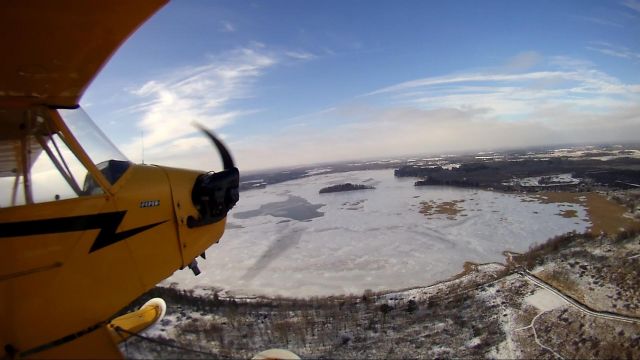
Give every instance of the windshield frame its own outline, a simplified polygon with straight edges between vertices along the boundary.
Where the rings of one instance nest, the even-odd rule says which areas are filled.
[[[95,164],[70,130],[57,108],[50,108],[50,113],[52,121],[55,126],[63,135],[67,139],[69,148],[76,156],[79,160],[87,169],[94,178],[99,186],[101,187],[106,195],[113,196],[113,185],[108,181],[104,175],[98,168],[96,162]],[[100,135],[104,136],[101,132]]]

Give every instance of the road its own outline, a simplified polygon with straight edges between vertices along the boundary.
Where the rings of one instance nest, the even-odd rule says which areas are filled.
[[[640,318],[618,314],[606,311],[601,311],[595,310],[570,296],[563,293],[561,291],[524,269],[520,269],[516,272],[535,284],[549,291],[562,298],[562,299],[582,312],[592,316],[605,319],[614,320],[632,323],[640,324]]]

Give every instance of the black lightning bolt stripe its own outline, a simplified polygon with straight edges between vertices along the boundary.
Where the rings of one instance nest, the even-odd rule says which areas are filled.
[[[0,238],[40,235],[97,229],[101,229],[88,252],[90,253],[121,241],[166,222],[167,220],[142,226],[116,233],[118,227],[126,215],[127,211],[115,212],[47,219],[7,223],[0,223]]]

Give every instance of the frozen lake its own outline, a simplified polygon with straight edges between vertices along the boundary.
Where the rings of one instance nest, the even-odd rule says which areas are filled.
[[[374,291],[428,285],[461,272],[464,261],[481,262],[504,262],[503,250],[524,251],[532,244],[569,231],[585,231],[589,225],[584,207],[574,204],[543,204],[520,195],[510,195],[486,191],[437,186],[413,187],[414,178],[395,178],[392,170],[375,170],[312,176],[241,193],[240,201],[227,218],[227,229],[221,241],[207,250],[207,260],[198,259],[202,274],[195,278],[189,269],[177,272],[163,284],[175,282],[182,288],[220,288],[236,295],[259,295],[308,296],[355,293],[360,295],[366,288]],[[454,200],[461,212],[454,216],[439,214],[426,216],[420,213],[423,202],[441,203]],[[376,189],[324,194],[318,193],[321,188],[347,182],[370,185]],[[575,210],[578,217],[568,218],[557,215],[564,210]]]

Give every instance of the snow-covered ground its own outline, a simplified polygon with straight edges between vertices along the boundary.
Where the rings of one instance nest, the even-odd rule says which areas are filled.
[[[306,171],[306,175],[310,176],[315,175],[316,175],[332,171],[333,169],[330,167],[326,167],[328,168],[317,168],[311,169]]]
[[[592,146],[587,146],[583,148],[569,148],[552,150],[540,153],[532,152],[527,153],[527,157],[533,158],[544,159],[562,157],[573,159],[589,159],[606,161],[625,157],[634,158],[640,158],[640,150],[634,149],[624,149],[620,147],[616,150],[603,150],[595,148]]]
[[[534,294],[529,296],[524,299],[524,302],[536,308],[541,311],[549,311],[568,304],[564,300],[555,294],[548,290],[544,289],[538,289]]]
[[[573,178],[571,173],[567,173],[563,174],[560,174],[543,177],[543,176],[520,178],[521,179],[515,178],[503,183],[503,185],[519,185],[524,187],[531,186],[535,187],[542,186],[550,187],[560,185],[568,185],[572,184],[574,185],[579,183],[580,179]],[[548,183],[540,183],[541,178],[548,178]]]
[[[228,227],[220,243],[209,249],[206,260],[199,260],[202,274],[195,278],[189,269],[177,272],[163,284],[177,283],[181,288],[219,288],[236,295],[303,296],[361,293],[367,288],[376,291],[426,285],[445,279],[461,271],[464,261],[482,262],[503,261],[502,250],[524,251],[532,244],[572,230],[585,231],[589,225],[584,207],[574,204],[543,204],[536,202],[522,202],[524,197],[477,190],[435,186],[413,187],[413,178],[394,178],[392,170],[374,170],[312,176],[241,193],[241,200],[228,217]],[[421,201],[438,201],[465,200],[457,205],[464,210],[452,220],[445,215],[426,216],[419,213]],[[324,194],[317,193],[321,188],[347,182],[370,185],[377,189]],[[556,214],[565,209],[576,209],[578,218],[564,218]]]

